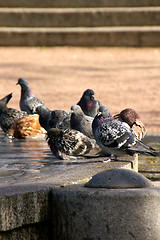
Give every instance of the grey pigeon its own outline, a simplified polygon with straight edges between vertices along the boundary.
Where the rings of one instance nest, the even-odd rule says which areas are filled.
[[[99,106],[100,108],[100,103],[99,101],[94,99],[94,91],[91,89],[87,89],[83,94],[81,98],[77,104],[78,105],[79,105],[85,114],[85,115],[93,117],[95,117],[95,116],[98,112]]]
[[[91,157],[104,156],[104,155],[101,148],[97,145],[95,139],[91,139],[86,136],[80,132],[76,130],[72,129],[66,129],[64,130],[56,128],[52,128],[47,134],[48,135],[47,140],[48,140],[48,144],[54,156],[60,159],[67,160],[80,158]]]
[[[21,92],[20,107],[22,111],[26,111],[29,114],[35,114],[36,112],[36,108],[39,106],[44,105],[44,103],[34,95],[29,85],[28,81],[24,78],[19,78],[17,84],[21,86]]]
[[[70,122],[71,124],[71,128],[79,131],[82,132],[82,133],[90,138],[94,138],[92,130],[92,122],[94,118],[90,116],[85,115],[80,106],[78,105],[73,105],[71,108],[71,118]]]
[[[152,148],[151,147],[144,144],[137,138],[133,131],[127,123],[114,119],[110,113],[109,108],[106,108],[106,106],[101,106],[99,110],[99,112],[96,116],[93,121],[92,127],[94,136],[98,145],[105,151],[115,158],[121,155],[126,154],[132,155],[135,153],[140,153],[149,155],[154,156],[158,156],[159,154]]]
[[[13,124],[16,121],[21,117],[25,115],[27,115],[27,113],[13,108],[9,108],[8,109],[7,104],[12,97],[12,93],[8,95],[0,100],[0,125],[3,131],[6,132],[10,129]]]
[[[54,110],[52,111],[45,106],[43,105],[36,108],[36,113],[39,114],[39,121],[41,126],[47,131],[48,131],[52,128],[58,128],[63,129],[70,128],[70,114],[62,110]]]
[[[115,115],[114,118],[121,121],[128,123],[128,124],[132,129],[136,135],[139,140],[140,140],[144,137],[146,132],[146,128],[142,121],[141,120],[139,115],[135,110],[130,108],[125,108],[127,109],[122,110],[120,113]]]

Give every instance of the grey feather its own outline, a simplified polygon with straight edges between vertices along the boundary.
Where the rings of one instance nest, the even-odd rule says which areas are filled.
[[[86,115],[84,113],[79,105],[73,105],[71,108],[71,128],[77,130],[81,132],[85,135],[91,138],[94,138],[92,130],[92,122],[94,118]]]

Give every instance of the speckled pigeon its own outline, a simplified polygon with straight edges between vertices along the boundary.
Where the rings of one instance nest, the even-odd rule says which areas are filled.
[[[47,141],[48,139],[48,144],[54,156],[60,159],[67,160],[80,158],[104,156],[104,154],[102,150],[96,143],[95,139],[91,139],[86,136],[80,132],[76,130],[72,129],[66,129],[64,130],[56,128],[52,128],[47,134],[48,134]]]
[[[12,94],[10,94],[0,100],[0,125],[3,131],[6,132],[7,132],[9,128],[10,129],[14,122],[22,116],[27,115],[27,113],[13,108],[9,108],[8,109],[7,104],[12,97]]]
[[[20,107],[22,111],[26,111],[29,114],[35,114],[36,112],[36,108],[39,106],[44,105],[44,103],[34,95],[29,85],[28,81],[24,78],[19,78],[17,84],[21,86],[21,92]]]
[[[39,121],[42,127],[47,131],[48,131],[52,128],[58,128],[63,129],[70,128],[70,114],[62,110],[54,110],[52,111],[45,106],[43,105],[36,108],[36,113],[39,114]]]
[[[146,132],[146,128],[142,121],[141,120],[139,115],[135,110],[130,108],[125,108],[127,109],[122,110],[120,113],[115,115],[114,118],[123,122],[129,123],[128,124],[132,129],[136,135],[139,140],[140,140],[145,136]]]
[[[71,122],[71,128],[77,130],[81,132],[85,135],[91,138],[94,138],[92,130],[92,122],[94,118],[90,116],[85,115],[80,106],[78,105],[73,105],[71,108],[71,119],[70,124]]]
[[[152,148],[142,143],[136,136],[133,131],[127,123],[114,119],[110,113],[109,108],[106,108],[106,106],[101,106],[99,110],[99,112],[94,119],[92,125],[93,133],[97,143],[101,148],[115,158],[121,155],[126,154],[132,155],[135,153],[140,153],[155,156],[160,155]]]
[[[94,99],[94,91],[91,89],[87,89],[83,94],[81,98],[77,104],[78,105],[79,105],[85,114],[85,115],[93,117],[95,117],[95,116],[98,112],[99,106],[100,108],[100,103],[99,101]]]

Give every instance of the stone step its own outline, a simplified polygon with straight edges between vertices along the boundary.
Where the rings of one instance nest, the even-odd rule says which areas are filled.
[[[78,0],[74,1],[68,0],[63,0],[59,1],[55,0],[19,0],[0,0],[0,7],[41,7],[45,8],[54,7],[132,7],[155,6],[160,6],[160,0]]]
[[[160,46],[160,26],[158,27],[111,27],[79,28],[0,28],[0,46],[137,46],[135,47],[142,46]]]
[[[59,9],[55,8],[45,9],[40,9],[32,8],[34,9],[20,8],[0,8],[0,26],[7,27],[83,27],[91,27],[114,26],[156,26],[160,25],[160,7],[155,7],[133,8],[79,8],[73,9],[75,8],[70,8],[64,9],[66,8]]]

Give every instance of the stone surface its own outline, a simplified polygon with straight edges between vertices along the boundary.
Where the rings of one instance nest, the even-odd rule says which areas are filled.
[[[34,6],[41,7],[98,7],[99,5],[105,7],[113,7],[118,6],[116,7],[129,6],[135,7],[138,6],[156,6],[160,4],[160,1],[158,0],[129,0],[131,1],[125,0],[120,0],[122,1],[116,0],[111,0],[113,1],[107,0],[78,0],[74,1],[68,0],[61,1],[53,0],[29,0],[20,0],[22,1],[16,0],[4,0],[6,1],[0,0],[0,7],[36,7]]]
[[[29,225],[25,225],[25,226],[8,231],[0,231],[0,240],[36,240],[46,240],[51,239],[51,235],[52,236],[50,231],[51,227],[50,226],[51,221],[49,218],[49,221],[42,222],[34,224]]]
[[[101,172],[93,176],[91,180],[85,184],[85,187],[94,188],[107,188],[111,189],[124,188],[124,189],[131,188],[137,188],[152,187],[153,185],[154,184],[142,175],[134,171],[127,169],[112,169],[102,172]]]
[[[44,3],[35,1],[22,1],[18,6],[16,0],[13,5],[9,0],[4,4],[0,2],[0,7],[7,7],[0,9],[0,46],[135,46],[160,46],[160,31],[159,27],[160,21],[160,12],[159,1],[157,2],[146,1],[145,3],[140,1],[129,1],[123,0],[122,2],[114,1],[99,1],[89,1],[85,2],[82,0],[74,2],[72,1],[63,2],[53,1],[55,2],[48,1]]]
[[[83,47],[110,46],[146,47],[156,47],[160,46],[160,26],[147,26],[141,27],[99,27],[91,28],[87,27],[73,28],[15,28],[17,27],[11,28],[0,28],[0,46],[79,46]]]
[[[15,187],[1,188],[0,205],[1,206],[0,211],[0,231],[5,231],[31,224],[43,222],[48,221],[49,217],[50,217],[49,212],[49,189],[43,187],[39,188],[32,185],[28,186],[29,187],[22,185],[24,186]]]
[[[97,8],[66,8],[45,8],[30,8],[0,8],[0,26],[3,27],[100,27],[104,27],[111,26],[109,27],[118,26],[158,26],[160,23],[160,7],[156,7],[126,8],[102,8],[101,6]]]
[[[53,207],[52,211],[53,217],[53,239],[78,240],[84,239],[101,240],[109,239],[123,240],[144,239],[148,240],[152,239],[156,240],[160,240],[160,217],[159,219],[160,211],[159,207],[160,195],[160,188],[154,188],[134,189],[130,190],[126,189],[121,190],[91,189],[85,188],[82,186],[77,185],[77,186],[66,187],[62,189],[52,190],[52,201]]]

